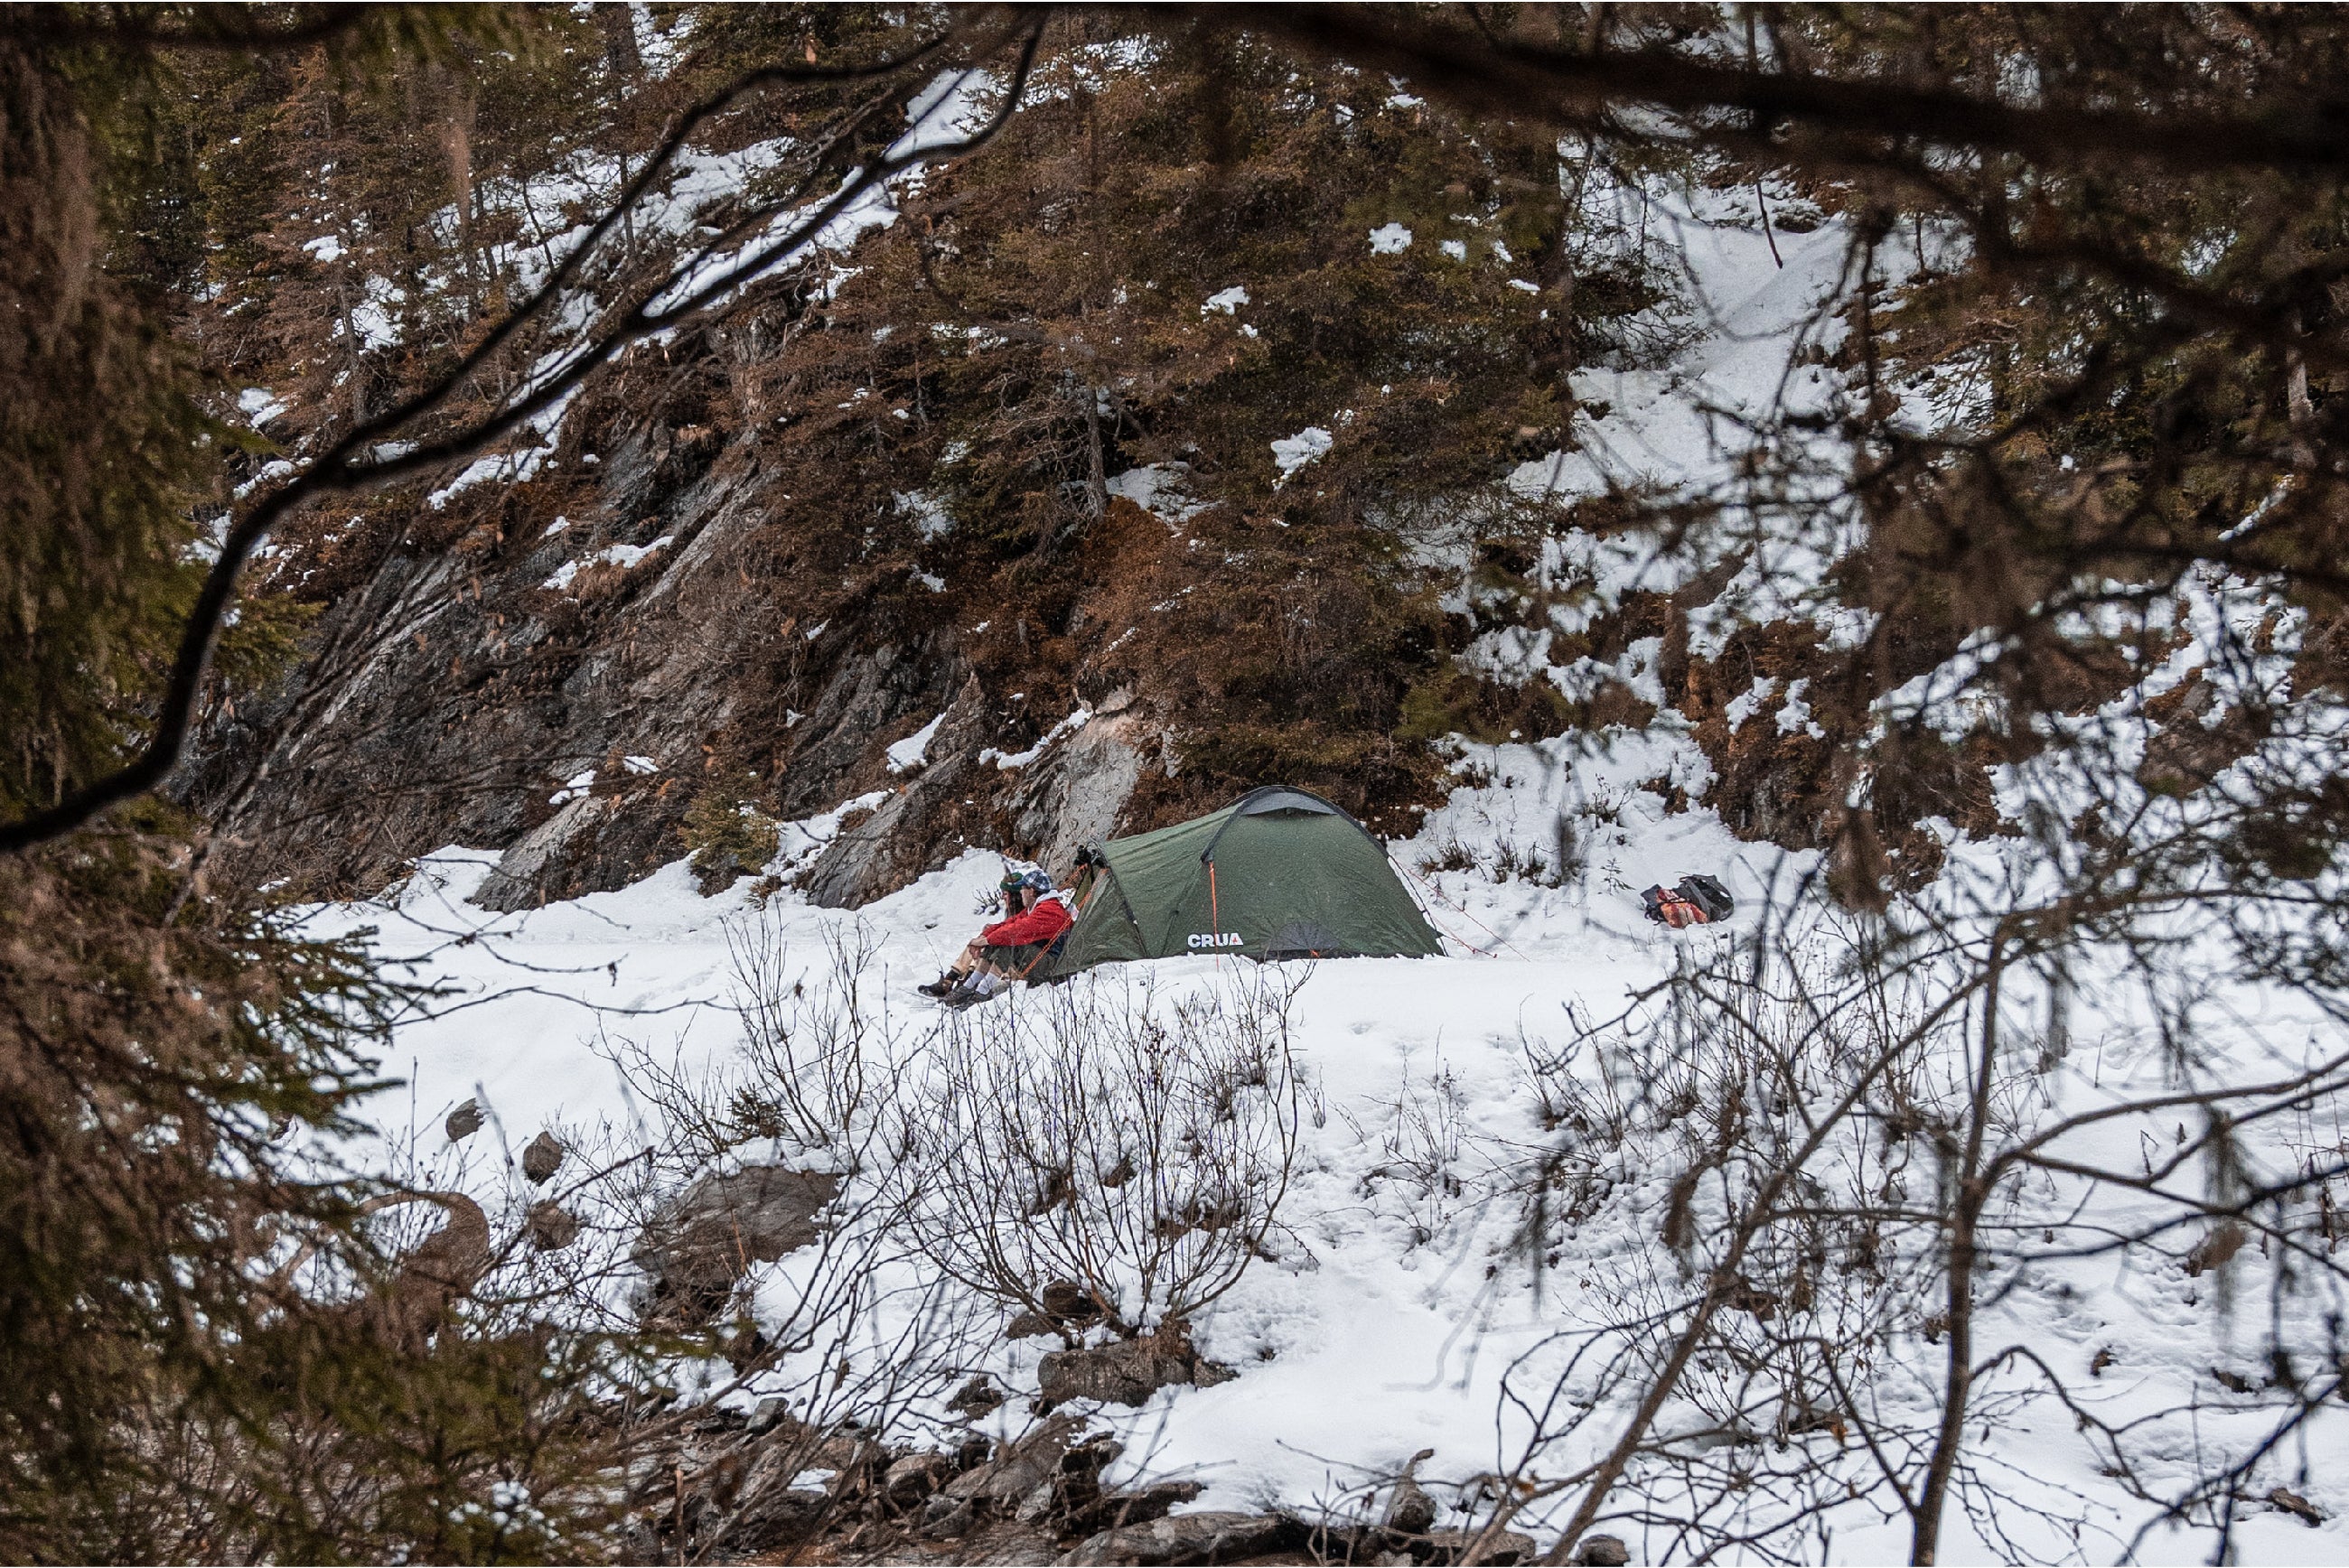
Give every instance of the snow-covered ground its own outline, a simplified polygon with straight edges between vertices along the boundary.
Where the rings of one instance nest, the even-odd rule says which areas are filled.
[[[1650,731],[1461,750],[1463,787],[1392,854],[1449,942],[1443,958],[1335,962],[1296,972],[1292,1037],[1309,1108],[1272,1253],[1195,1320],[1199,1346],[1241,1375],[1096,1415],[1128,1439],[1120,1473],[1202,1480],[1201,1508],[1339,1503],[1430,1448],[1419,1479],[1468,1518],[1479,1476],[1525,1462],[1531,1418],[1505,1394],[1598,1398],[1588,1428],[1534,1456],[1533,1476],[1564,1476],[1603,1452],[1628,1408],[1624,1387],[1587,1389],[1564,1369],[1576,1329],[1615,1320],[1642,1294],[1685,1298],[1685,1260],[1661,1241],[1681,1151],[1663,1137],[1588,1151],[1599,1198],[1528,1253],[1516,1246],[1529,1163],[1557,1144],[1537,1118],[1539,1061],[1632,992],[1757,936],[1756,911],[1794,919],[1795,942],[1831,971],[1847,939],[1816,904],[1816,858],[1737,841],[1702,805],[1711,769],[1666,713]],[[859,933],[873,953],[864,983],[895,1061],[917,1053],[942,1019],[915,995],[969,938],[1000,867],[978,851],[854,913],[814,909],[788,888],[754,908],[750,881],[706,899],[681,861],[627,889],[498,916],[464,903],[499,857],[452,847],[377,903],[320,908],[308,921],[320,933],[374,928],[377,950],[440,992],[398,1028],[385,1070],[407,1082],[372,1108],[386,1145],[347,1156],[492,1199],[526,1195],[510,1157],[542,1128],[608,1130],[615,1149],[663,1142],[658,1110],[614,1063],[626,1041],[698,1080],[738,1070],[743,1037],[730,942],[756,941],[820,983],[829,937]],[[1846,524],[1795,476],[1774,499],[1739,489],[1737,450],[1780,411],[1816,408],[1836,390],[1800,350],[1835,329],[1818,307],[1848,284],[1839,226],[1769,239],[1741,220],[1735,192],[1650,214],[1682,229],[1687,343],[1668,367],[1578,372],[1577,392],[1604,408],[1572,453],[1525,465],[1510,484],[1524,498],[1621,488],[1721,500],[1724,525],[1669,557],[1637,538],[1567,531],[1550,541],[1541,587],[1569,589],[1551,615],[1567,634],[1637,588],[1673,588],[1740,540],[1763,546],[1691,631],[1700,657],[1736,619],[1813,618],[1830,645],[1853,634],[1852,617],[1818,593]],[[2320,1350],[2345,1305],[2321,1267],[2271,1294],[2281,1260],[2246,1257],[2234,1274],[2188,1274],[2173,1258],[2127,1249],[2039,1260],[2002,1276],[1976,1346],[2028,1346],[2100,1421],[2135,1422],[2130,1459],[2157,1496],[2254,1449],[2274,1417],[2259,1407],[2271,1338]],[[1985,1427],[1968,1457],[2009,1507],[1951,1513],[1942,1561],[2117,1560],[2157,1509],[2107,1475],[2111,1459],[2023,1369],[2009,1365],[1976,1392]],[[2019,1087],[2013,1125],[2030,1127],[2173,1082],[2178,1067],[2119,957],[2085,954],[2072,976],[2067,1043]],[[2246,1562],[2327,1562],[2344,1556],[2343,1418],[2327,1410],[2249,1470],[2234,1548]],[[1865,1562],[1906,1557],[1909,1532],[1854,1437],[1813,1430],[1767,1461],[1835,1493],[1812,1530],[1762,1538],[1753,1554]],[[2186,944],[2152,983],[2209,979],[2205,1069],[2248,1083],[2339,1049],[2337,1026],[2276,994],[2232,988],[2220,955]],[[1920,1303],[1889,1285],[1860,1342],[1868,1401],[1889,1429],[1930,1432],[1943,1350],[1920,1326]],[[1964,924],[2044,876],[2019,844],[1960,844],[1924,905]],[[1549,664],[1549,634],[1516,628],[1483,638],[1469,658],[1503,677],[1652,686],[1653,638],[1610,665]],[[1702,869],[1723,877],[1742,905],[1728,929],[1668,934],[1640,919],[1638,889]],[[2261,1126],[2243,1145],[2253,1175],[2272,1177],[2344,1146],[2329,1100]],[[2103,1124],[2064,1151],[2124,1171],[2185,1140],[2186,1127],[2134,1116]],[[2085,1188],[2034,1171],[2007,1219],[2073,1239]],[[964,1365],[1030,1394],[1046,1342],[988,1333]],[[1194,957],[1145,965],[1163,1002],[1229,987],[1239,961]],[[1892,1193],[1897,1161],[1858,1140],[1822,1160],[1823,1178]],[[1601,1520],[1642,1559],[1672,1551],[1665,1481],[1649,1475],[1651,1520]],[[2136,753],[2124,748],[2106,779],[2009,782],[2016,821],[2031,796],[2090,799],[2125,786]],[[783,830],[775,872],[802,865],[866,799]],[[1758,680],[1743,721],[1806,724],[1801,692]],[[2212,1533],[2161,1530],[2135,1549],[2140,1560],[2203,1558]],[[2134,1223],[2160,1206],[2104,1190],[2086,1222]],[[485,1131],[450,1146],[440,1119],[470,1097],[492,1115]],[[1183,510],[1154,469],[1119,479],[1174,523]],[[2329,1516],[2315,1529],[2263,1501],[2282,1485]],[[2019,1018],[2053,1004],[2018,975],[2008,1000]],[[1957,698],[1923,676],[1902,698],[1940,711]],[[761,1276],[761,1308],[788,1295],[789,1259]],[[1009,1436],[1030,1418],[1017,1397],[985,1423]],[[1705,1412],[1680,1400],[1661,1429],[1693,1430]],[[1944,1053],[1923,1076],[1962,1079],[1963,1057]],[[2211,661],[2215,633],[2179,653],[2180,665]],[[1698,805],[1670,814],[1659,791],[1676,785]],[[1931,1196],[1927,1160],[1905,1196]],[[900,745],[914,768],[928,731]]]
[[[1536,1119],[1528,1055],[1568,1039],[1567,1006],[1602,1017],[1685,956],[1751,938],[1753,909],[1791,894],[1813,860],[1734,841],[1702,810],[1673,815],[1638,784],[1680,751],[1580,757],[1566,740],[1475,752],[1491,780],[1463,789],[1394,855],[1452,939],[1440,959],[1332,961],[1302,973],[1290,1022],[1309,1107],[1295,1178],[1279,1211],[1284,1239],[1195,1325],[1201,1347],[1241,1374],[1217,1387],[1166,1389],[1142,1410],[1103,1406],[1096,1419],[1127,1437],[1122,1472],[1205,1481],[1200,1508],[1334,1503],[1433,1448],[1419,1474],[1443,1501],[1474,1498],[1473,1477],[1520,1462],[1529,1427],[1502,1388],[1539,1391],[1561,1368],[1557,1332],[1609,1317],[1639,1279],[1683,1289],[1658,1234],[1672,1170],[1636,1145],[1602,1153],[1609,1193],[1596,1211],[1552,1236],[1556,1256],[1538,1277],[1511,1246],[1522,1171],[1551,1141]],[[444,991],[398,1032],[386,1070],[409,1081],[373,1108],[393,1148],[411,1151],[417,1174],[495,1201],[522,1188],[507,1157],[542,1128],[612,1127],[655,1142],[654,1113],[612,1064],[610,1041],[627,1037],[694,1074],[722,1071],[741,1047],[726,935],[758,931],[812,979],[823,974],[825,934],[861,929],[874,944],[870,1001],[887,1006],[896,1050],[917,1046],[943,1017],[912,993],[967,941],[1000,864],[978,851],[854,913],[814,909],[788,890],[754,910],[748,881],[705,899],[680,861],[626,889],[499,916],[462,902],[497,856],[455,848],[429,857],[381,903],[326,906],[309,917],[319,933],[374,927],[378,952],[418,958],[409,975]],[[1977,1344],[2028,1343],[2116,1418],[2193,1402],[2165,1451],[2182,1481],[2192,1439],[2243,1448],[2265,1427],[2210,1380],[2220,1367],[2258,1382],[2269,1306],[2251,1285],[2234,1309],[2214,1309],[2215,1281],[2129,1253],[2048,1264],[1988,1310]],[[1992,1523],[1954,1513],[1942,1560],[2113,1560],[2151,1509],[2099,1475],[2100,1455],[2052,1398],[2013,1403],[1985,1397],[1996,1415],[1973,1459],[2025,1507]],[[2044,1077],[2047,1105],[2075,1108],[2158,1076],[2158,1051],[2117,997],[2110,1014],[2075,1016],[2070,1056]],[[2253,1471],[2252,1497],[2283,1484],[2333,1515],[2349,1508],[2349,1483],[2326,1459],[2349,1426],[2328,1415]],[[1742,903],[1728,929],[1668,934],[1641,921],[1635,890],[1701,868],[1721,872]],[[1940,1351],[1911,1331],[1886,1336],[1871,1392],[1892,1418],[1930,1418]],[[2253,1502],[2236,1531],[2243,1561],[2338,1561],[2344,1536]],[[1866,1506],[1834,1516],[1832,1542],[1779,1548],[1861,1563],[1905,1555],[1908,1526]],[[1562,812],[1579,826],[1584,865],[1559,886],[1490,872],[1541,849]],[[988,1337],[977,1363],[1018,1394],[1035,1390],[1036,1359],[1053,1342]],[[1145,965],[1165,997],[1226,985],[1241,961],[1191,957]],[[1535,1467],[1554,1475],[1595,1458],[1618,1424],[1604,1418]],[[460,1145],[439,1130],[448,1109],[478,1096],[494,1124]],[[2154,1535],[2142,1557],[2200,1558],[2210,1537],[2201,1532]],[[2098,1135],[2123,1165],[2146,1129],[2133,1120]],[[1017,1397],[984,1424],[1009,1436],[1031,1419]],[[1823,1471],[1863,1460],[1814,1434]],[[2287,1040],[2300,1022],[2271,1016],[2261,1037]],[[1637,1522],[1608,1528],[1643,1546]],[[1444,859],[1479,869],[1421,872]]]

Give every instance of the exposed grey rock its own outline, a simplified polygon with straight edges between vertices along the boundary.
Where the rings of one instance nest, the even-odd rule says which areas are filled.
[[[450,1142],[454,1143],[472,1135],[484,1124],[484,1114],[477,1100],[470,1098],[450,1112],[444,1122],[444,1130]]]
[[[1417,1468],[1435,1453],[1433,1448],[1422,1448],[1405,1463],[1393,1486],[1380,1527],[1388,1544],[1400,1544],[1406,1540],[1425,1535],[1433,1527],[1438,1511],[1433,1498],[1416,1481]]]
[[[883,1476],[882,1490],[891,1502],[905,1508],[938,1491],[955,1473],[952,1460],[938,1453],[914,1453],[894,1460]]]
[[[801,1543],[833,1507],[833,1500],[823,1491],[807,1489],[777,1489],[763,1492],[720,1538],[730,1552],[757,1552],[764,1548]],[[660,1560],[653,1552],[633,1553],[640,1561]],[[688,1521],[694,1517],[690,1501],[688,1509]]]
[[[1077,1399],[1092,1399],[1132,1406],[1143,1405],[1161,1387],[1185,1384],[1205,1387],[1232,1380],[1237,1375],[1231,1370],[1198,1357],[1183,1334],[1164,1332],[1096,1347],[1053,1352],[1039,1362],[1040,1392],[1049,1407]]]
[[[734,1284],[757,1263],[774,1261],[818,1239],[816,1216],[838,1191],[841,1178],[832,1173],[760,1166],[699,1181],[679,1199],[657,1211],[631,1255],[654,1277],[653,1309],[696,1326],[706,1323],[722,1307]]]
[[[1097,1497],[1081,1511],[1091,1519],[1094,1531],[1145,1522],[1164,1517],[1175,1508],[1196,1500],[1205,1489],[1203,1483],[1187,1480],[1153,1482],[1137,1491]]]
[[[1062,1459],[1082,1432],[1083,1421],[1070,1416],[1055,1416],[1042,1422],[1008,1447],[996,1459],[957,1477],[945,1487],[943,1496],[992,1504],[999,1511],[1007,1511],[1060,1473]]]
[[[984,1417],[1005,1403],[1006,1397],[985,1374],[978,1374],[970,1378],[947,1403],[947,1408],[975,1419]]]
[[[788,1417],[789,1402],[785,1396],[775,1394],[762,1397],[754,1407],[745,1429],[751,1435],[762,1434]]]
[[[1437,1507],[1433,1498],[1407,1475],[1394,1485],[1383,1521],[1384,1529],[1406,1536],[1421,1536],[1430,1531],[1435,1521]]]
[[[926,1506],[919,1532],[925,1538],[934,1540],[953,1540],[967,1534],[978,1525],[978,1513],[969,1501],[942,1493],[931,1498]]]
[[[1282,1516],[1211,1511],[1176,1515],[1105,1531],[1090,1537],[1060,1560],[1064,1565],[1217,1563],[1266,1554],[1304,1542],[1305,1528]]]
[[[999,1522],[981,1527],[964,1541],[955,1555],[960,1563],[974,1565],[1030,1565],[1051,1562],[1059,1547],[1052,1536],[1038,1527],[1009,1522]]]
[[[367,576],[342,589],[317,623],[316,668],[339,671],[331,701],[298,726],[281,727],[290,703],[317,698],[295,680],[215,719],[190,759],[188,798],[202,810],[233,801],[216,851],[243,878],[288,878],[321,892],[377,892],[422,853],[450,842],[502,847],[473,902],[503,912],[627,884],[678,855],[678,821],[699,790],[711,743],[771,751],[753,788],[780,818],[804,817],[879,787],[897,789],[885,813],[852,829],[805,873],[807,892],[824,907],[851,907],[892,891],[978,843],[1034,851],[1064,872],[1077,845],[1113,833],[1145,763],[1157,767],[1164,733],[1123,691],[1096,701],[1089,724],[1059,738],[1029,769],[999,769],[977,758],[1061,717],[1040,713],[1023,732],[1004,694],[981,695],[953,624],[891,613],[885,596],[843,603],[773,571],[771,498],[758,480],[756,438],[606,408],[593,438],[604,461],[570,470],[593,491],[570,505],[565,531],[504,542],[508,520],[471,491],[440,522],[481,509],[471,539],[502,547],[455,552],[387,540]],[[925,769],[908,780],[886,773],[885,744],[949,709]],[[571,589],[548,590],[549,575],[607,546],[664,544],[628,568],[594,567]],[[594,793],[554,804],[549,797],[585,769],[595,769]],[[631,756],[654,758],[652,772],[623,766]]]
[[[618,797],[589,795],[573,799],[561,807],[552,818],[523,834],[507,851],[468,901],[484,909],[507,912],[535,907],[553,898],[562,898],[574,883],[566,873],[619,808]]]
[[[839,658],[791,734],[796,743],[792,767],[782,781],[779,814],[787,818],[812,814],[895,779],[885,772],[885,745],[945,710],[966,684],[968,671],[946,646],[933,640],[916,639],[905,642],[888,641]],[[933,740],[932,758],[944,756]],[[818,657],[826,644],[814,645]]]
[[[1097,705],[1092,718],[1030,767],[1015,801],[1015,825],[1022,841],[1036,846],[1037,858],[1057,876],[1065,874],[1079,847],[1111,838],[1141,776],[1143,756],[1153,740],[1150,726],[1133,707],[1131,694],[1122,687]]]
[[[746,574],[740,558],[765,519],[745,463],[711,465],[717,446],[680,432],[658,438],[621,420],[596,432],[613,437],[605,466],[579,471],[604,492],[572,503],[568,530],[487,552],[387,537],[367,577],[343,589],[314,628],[315,669],[333,671],[330,701],[293,727],[280,726],[291,704],[317,700],[298,674],[210,729],[190,781],[191,798],[207,807],[234,802],[222,842],[243,873],[354,891],[380,889],[414,856],[450,842],[517,848],[482,891],[490,905],[512,908],[627,883],[678,853],[675,827],[696,791],[668,769],[700,771],[704,744],[724,729],[745,668],[779,642],[778,584]],[[597,568],[593,593],[546,589],[549,574],[608,545],[665,543],[630,568]],[[598,769],[595,802],[546,832],[550,793],[587,767]],[[473,511],[477,543],[510,526],[485,488],[462,497],[434,527]],[[624,756],[653,757],[664,770],[649,774],[622,769]]]
[[[1165,727],[1123,690],[1092,699],[1093,717],[1020,769],[979,763],[982,748],[1018,749],[1066,711],[1019,720],[1009,693],[978,697],[952,598],[909,609],[884,583],[912,563],[843,578],[795,552],[834,532],[835,519],[799,515],[761,474],[765,425],[670,406],[623,376],[576,405],[541,489],[481,485],[409,523],[369,524],[333,563],[336,587],[305,643],[313,655],[285,681],[214,711],[183,768],[185,797],[200,813],[222,812],[214,851],[241,881],[286,879],[318,895],[378,892],[419,856],[450,842],[499,847],[500,860],[472,895],[482,907],[507,911],[628,884],[679,854],[678,824],[719,756],[756,766],[733,776],[780,819],[802,818],[877,788],[905,786],[884,820],[852,833],[811,870],[810,894],[834,908],[868,902],[978,843],[1034,852],[1062,872],[1077,845],[1114,833],[1143,771],[1171,762]],[[883,747],[952,707],[926,769],[909,781],[885,772]],[[651,549],[630,565],[590,565],[591,556],[617,543]],[[554,803],[565,780],[592,767],[594,794]],[[564,530],[548,531],[539,500],[564,508]],[[582,569],[564,588],[546,585],[566,564]]]
[[[1022,1524],[1036,1524],[1045,1520],[1053,1512],[1060,1501],[1061,1491],[1057,1477],[1049,1477],[1039,1482],[1016,1502],[1012,1511],[1014,1519]]]
[[[974,783],[977,751],[984,747],[992,721],[976,676],[969,676],[946,709],[927,750],[930,760],[871,816],[844,829],[800,878],[799,885],[815,905],[829,908],[856,908],[910,882],[934,861],[941,865],[963,848],[947,828]]]
[[[1461,1563],[1483,1534],[1480,1528],[1433,1530],[1426,1532],[1424,1550],[1431,1551],[1436,1563]],[[1533,1563],[1538,1551],[1532,1537],[1511,1531],[1499,1532],[1485,1549],[1484,1562],[1502,1565]]]
[[[568,1247],[575,1241],[580,1226],[578,1218],[555,1202],[545,1201],[532,1204],[527,1216],[527,1231],[536,1247],[542,1251],[559,1251]]]
[[[566,1154],[564,1147],[547,1131],[542,1130],[524,1150],[521,1165],[526,1178],[532,1184],[542,1184],[551,1178],[560,1167]]]
[[[1621,1568],[1630,1562],[1627,1545],[1619,1537],[1604,1534],[1587,1536],[1579,1544],[1573,1562],[1589,1568]]]

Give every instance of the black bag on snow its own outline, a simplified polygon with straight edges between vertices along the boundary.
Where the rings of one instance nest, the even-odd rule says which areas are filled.
[[[1734,901],[1725,885],[1717,879],[1706,873],[1692,873],[1682,878],[1675,890],[1682,897],[1698,905],[1709,923],[1728,919],[1734,912]]]
[[[1710,923],[1728,918],[1734,911],[1734,900],[1721,881],[1705,873],[1692,873],[1682,879],[1669,895],[1661,886],[1652,886],[1642,892],[1643,912],[1649,920],[1661,924]],[[1696,922],[1690,922],[1684,914],[1677,921],[1667,918],[1663,905],[1668,896],[1696,909],[1698,915]]]

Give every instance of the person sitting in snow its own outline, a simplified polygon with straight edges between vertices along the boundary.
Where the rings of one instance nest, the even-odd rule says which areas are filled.
[[[986,927],[937,981],[918,988],[922,994],[941,999],[973,1001],[986,998],[1033,969],[1049,948],[1074,923],[1065,895],[1055,891],[1048,874],[1040,870],[1024,872],[1007,872],[1001,884],[1008,908],[1007,919]]]

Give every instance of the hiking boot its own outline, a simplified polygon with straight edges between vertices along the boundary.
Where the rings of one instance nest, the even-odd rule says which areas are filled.
[[[942,999],[948,1008],[962,1010],[987,1001],[1005,988],[1000,983],[990,983],[988,976],[974,976],[948,992]]]
[[[949,969],[938,980],[916,987],[919,994],[936,999],[945,999],[960,983],[962,977]]]

